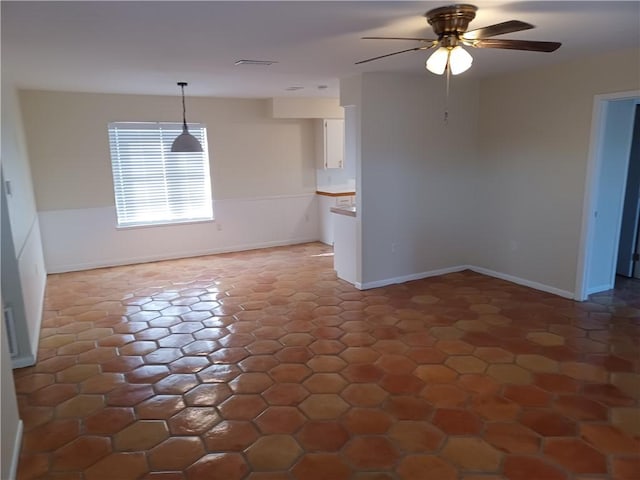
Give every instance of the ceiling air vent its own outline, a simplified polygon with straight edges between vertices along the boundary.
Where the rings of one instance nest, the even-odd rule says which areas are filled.
[[[235,66],[244,65],[266,66],[269,66],[273,64],[278,63],[277,61],[259,60],[252,60],[242,59],[244,60],[239,60],[235,62]]]

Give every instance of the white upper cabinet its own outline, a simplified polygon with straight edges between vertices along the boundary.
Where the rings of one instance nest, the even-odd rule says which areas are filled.
[[[317,121],[316,140],[316,144],[318,168],[343,168],[344,164],[344,119],[324,119]]]

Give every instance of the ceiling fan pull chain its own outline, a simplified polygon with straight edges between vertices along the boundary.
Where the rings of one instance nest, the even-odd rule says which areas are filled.
[[[450,69],[447,62],[446,73],[446,91],[445,102],[444,123],[448,125],[449,109],[449,103],[450,81],[450,76],[451,74]]]

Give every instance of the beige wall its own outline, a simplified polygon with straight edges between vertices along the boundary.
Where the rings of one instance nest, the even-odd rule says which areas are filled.
[[[302,119],[272,119],[270,100],[246,99],[187,98],[187,116],[189,121],[206,123],[208,130],[208,141],[211,166],[215,222],[159,226],[152,228],[117,229],[107,127],[111,121],[177,121],[181,114],[180,97],[21,91],[21,101],[44,247],[45,259],[48,271],[57,272],[271,246],[313,241],[319,238],[315,192],[316,181],[315,144],[313,121]]]
[[[363,284],[461,265],[468,264],[566,292],[574,290],[593,100],[595,94],[637,89],[640,81],[637,50],[584,58],[573,62],[477,81],[456,77],[452,79],[450,124],[443,124],[444,88],[442,77],[419,75],[367,74],[360,79],[361,146],[357,180],[362,233],[362,278]],[[177,98],[165,97],[62,93],[23,91],[22,101],[39,211],[113,206],[113,198],[105,124],[117,120],[176,120]],[[189,120],[208,123],[215,199],[223,199],[309,193],[314,189],[313,132],[310,120],[272,120],[268,100],[188,98]]]
[[[478,173],[478,198],[474,203],[476,207],[470,219],[473,235],[471,262],[476,265],[571,292],[575,290],[577,261],[582,218],[582,208],[590,139],[594,95],[615,92],[637,90],[640,86],[640,53],[637,49],[586,58],[563,64],[486,79],[480,84],[480,153]]]
[[[295,119],[304,118],[313,118],[317,119],[332,118],[344,118],[344,112],[339,103],[337,98],[292,97],[291,97],[275,97],[270,100],[272,115],[275,118],[291,118]]]
[[[10,182],[12,194],[8,196],[7,201],[10,214],[11,229],[17,255],[23,247],[37,217],[35,200],[32,181],[32,174],[27,156],[24,134],[22,126],[23,122],[20,113],[17,91],[11,83],[2,81],[2,115],[1,144],[2,169],[5,180]]]
[[[469,238],[468,220],[470,203],[474,201],[472,194],[473,171],[477,154],[477,121],[478,93],[476,84],[463,78],[452,78],[449,121],[444,123],[445,89],[444,78],[427,74],[411,75],[373,73],[362,75],[361,90],[344,96],[343,100],[361,101],[360,133],[361,137],[358,188],[358,205],[361,224],[362,283],[366,286],[393,279],[406,279],[412,276],[466,264]],[[357,89],[357,81],[344,84]]]
[[[444,105],[443,78],[423,75],[365,74],[358,79],[343,80],[342,102],[359,104],[361,112],[360,160],[358,164],[358,203],[361,234],[361,277],[363,285],[374,285],[467,266],[486,273],[569,297],[574,296],[594,98],[598,94],[636,90],[640,85],[640,52],[636,50],[593,56],[566,63],[478,81],[456,77],[452,79],[450,123],[442,123]]]
[[[110,121],[179,121],[181,112],[179,97],[49,92],[43,91],[21,91],[21,102],[36,194],[38,211],[91,208],[114,205],[107,127]],[[247,99],[191,98],[187,97],[187,117],[190,122],[199,122],[207,124],[214,199],[258,197],[276,195],[292,195],[313,192],[315,188],[314,135],[311,120],[272,120],[269,100]]]

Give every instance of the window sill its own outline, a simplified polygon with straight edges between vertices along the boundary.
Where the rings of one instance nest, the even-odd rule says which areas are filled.
[[[121,225],[116,225],[116,230],[123,230],[140,229],[160,227],[182,226],[189,225],[207,223],[215,223],[215,218],[210,218],[212,219],[192,220],[164,222],[143,224]]]

